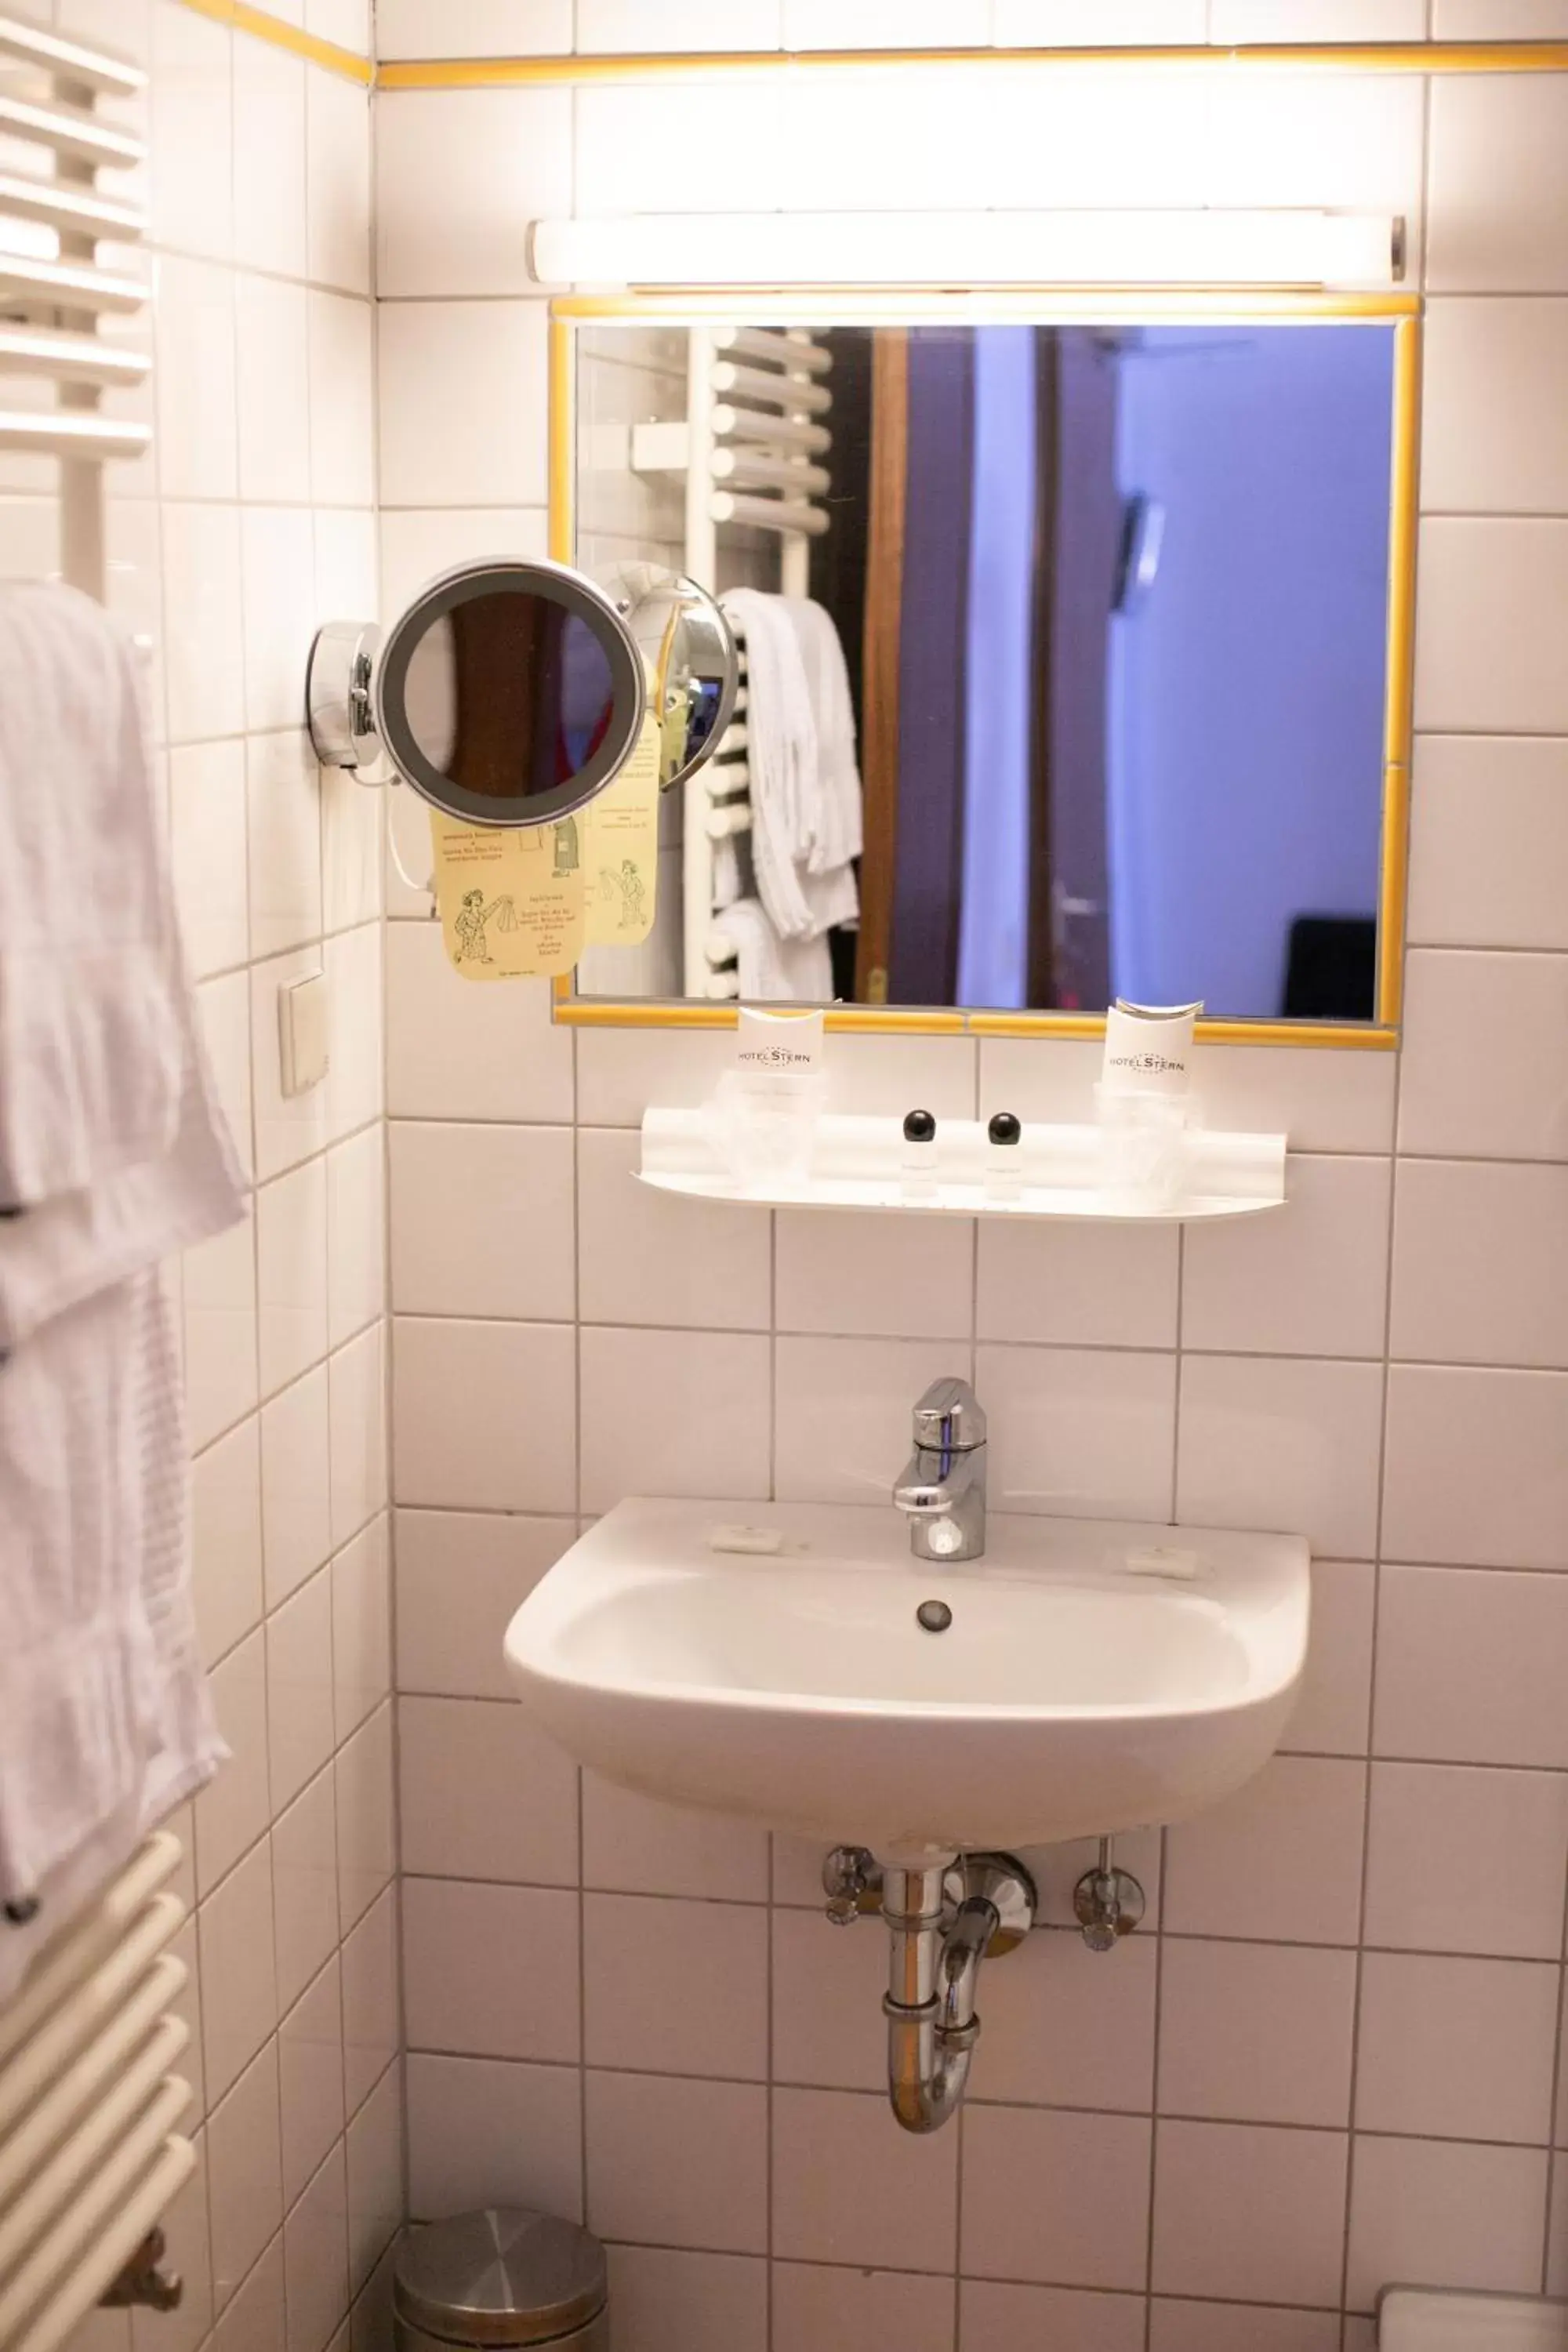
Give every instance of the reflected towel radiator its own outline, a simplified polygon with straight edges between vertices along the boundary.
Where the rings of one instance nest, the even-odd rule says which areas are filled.
[[[735,327],[689,330],[687,420],[637,425],[631,437],[634,471],[685,475],[685,568],[689,575],[710,587],[738,585],[735,578],[720,579],[720,528],[768,533],[779,542],[779,592],[802,598],[809,593],[810,542],[828,530],[830,429],[832,353],[805,330]],[[711,761],[683,787],[683,992],[687,997],[732,999],[739,994],[735,946],[722,930],[721,909],[738,897],[752,895],[745,838],[751,825],[744,688],[730,726]]]
[[[184,2021],[169,2013],[188,1972],[170,1948],[184,1910],[167,1885],[181,1860],[178,1840],[160,1832],[37,1958],[16,1996],[0,2013],[0,2352],[53,2352],[125,2273],[134,2299],[166,2302],[175,2291],[149,2272],[146,2245],[196,2162],[192,2145],[174,2129],[192,2095],[174,2069],[189,2038]],[[58,461],[59,572],[68,583],[104,602],[108,580],[106,467],[146,449],[150,426],[114,413],[115,395],[144,384],[152,362],[137,333],[148,290],[131,263],[146,224],[119,182],[144,163],[144,143],[117,116],[144,100],[145,76],[132,64],[0,14],[0,458],[7,488],[31,489],[28,458]]]

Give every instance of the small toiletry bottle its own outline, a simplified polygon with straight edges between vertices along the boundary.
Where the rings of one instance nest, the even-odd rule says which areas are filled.
[[[984,1189],[988,1199],[994,1202],[1016,1202],[1022,1195],[1021,1122],[1012,1112],[1002,1111],[992,1115],[987,1130],[988,1144]]]
[[[902,1129],[903,1139],[900,1163],[902,1197],[907,1201],[933,1202],[936,1198],[937,1127],[934,1116],[923,1108],[913,1108],[904,1118]]]
[[[1161,1212],[1179,1197],[1186,1179],[1185,1134],[1194,1120],[1191,1074],[1194,1025],[1202,1003],[1176,1007],[1142,1007],[1118,998],[1108,1011],[1102,1077],[1096,1090],[1100,1121],[1102,1182],[1124,1208]]]

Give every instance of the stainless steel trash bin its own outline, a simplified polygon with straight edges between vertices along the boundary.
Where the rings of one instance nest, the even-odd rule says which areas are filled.
[[[522,2209],[493,2209],[462,2215],[406,2232],[395,2260],[393,2290],[395,2352],[453,2352],[453,2347],[559,2347],[559,2352],[609,2352],[607,2268],[603,2246],[585,2231],[558,2219]]]

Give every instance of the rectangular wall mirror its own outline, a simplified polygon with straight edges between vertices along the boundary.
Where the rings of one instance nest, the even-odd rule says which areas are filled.
[[[852,1023],[1069,1032],[1092,1024],[1110,999],[1205,1003],[1213,1033],[1384,1044],[1399,1018],[1418,325],[1409,298],[1247,297],[1054,301],[752,298],[722,316],[712,299],[572,299],[557,302],[552,549],[599,577],[637,558],[689,573],[722,598],[745,656],[744,700],[719,758],[662,807],[657,919],[642,945],[592,949],[559,1005],[566,1019],[723,1019],[731,1002],[836,1003]]]

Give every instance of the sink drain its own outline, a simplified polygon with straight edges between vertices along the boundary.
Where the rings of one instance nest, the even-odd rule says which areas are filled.
[[[929,1600],[919,1606],[916,1612],[918,1623],[929,1633],[939,1633],[947,1631],[952,1622],[952,1612],[949,1605],[940,1600]]]

